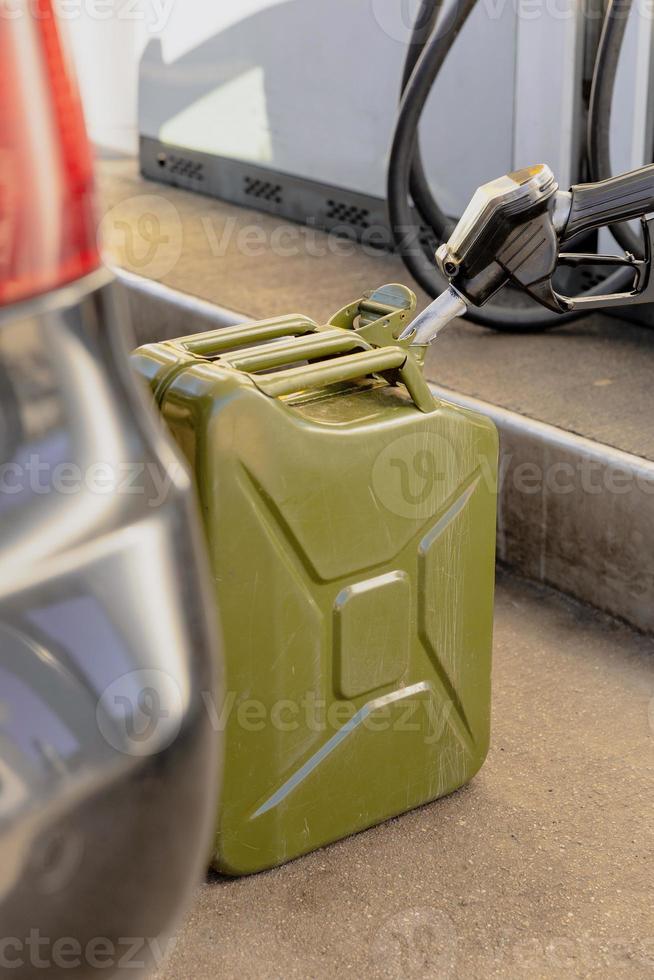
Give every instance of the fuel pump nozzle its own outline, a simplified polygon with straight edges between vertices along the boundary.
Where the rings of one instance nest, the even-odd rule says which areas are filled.
[[[408,326],[400,338],[418,345],[428,345],[453,318],[464,315],[469,306],[483,306],[503,286],[512,284],[555,313],[582,312],[654,301],[654,277],[650,274],[654,239],[654,165],[594,183],[574,185],[568,192],[560,191],[550,168],[542,163],[503,176],[478,188],[451,236],[436,252],[436,263],[450,286]],[[556,269],[560,266],[627,266],[633,269],[632,287],[626,292],[569,297],[557,292],[552,281]],[[562,244],[581,233],[639,217],[643,229],[644,256],[561,252]]]

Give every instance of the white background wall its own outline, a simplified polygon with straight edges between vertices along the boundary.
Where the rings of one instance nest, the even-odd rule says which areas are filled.
[[[57,0],[60,18],[64,21],[76,66],[90,137],[100,150],[135,155],[138,149],[138,85],[139,61],[149,40],[160,37],[165,61],[173,61],[207,37],[268,6],[273,6],[277,0],[185,0]]]
[[[136,154],[138,145],[137,106],[138,76],[138,64],[149,35],[147,21],[118,16],[114,10],[111,17],[99,16],[92,2],[78,4],[76,16],[67,18],[67,29],[80,84],[90,138],[102,152]]]

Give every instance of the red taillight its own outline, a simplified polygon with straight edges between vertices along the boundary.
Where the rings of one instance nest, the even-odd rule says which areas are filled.
[[[73,72],[64,50],[52,0],[35,0],[5,8],[0,0],[0,304],[10,303],[43,292],[88,273],[99,265],[93,204],[93,175],[92,156],[85,129],[82,107]]]

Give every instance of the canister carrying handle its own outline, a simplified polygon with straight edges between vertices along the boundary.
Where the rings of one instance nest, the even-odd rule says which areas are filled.
[[[250,323],[209,331],[184,340],[175,342],[175,346],[192,355],[208,358],[217,357],[237,347],[287,337],[296,337],[317,332],[319,328],[314,321],[306,317],[292,314],[255,323]]]
[[[420,411],[431,413],[437,406],[418,364],[411,354],[398,347],[385,347],[365,350],[319,362],[279,371],[268,376],[258,376],[253,379],[258,388],[270,397],[281,397],[307,389],[363,377],[370,374],[392,372],[397,374]]]
[[[221,363],[226,363],[235,369],[250,373],[276,369],[295,362],[315,360],[363,350],[370,350],[371,346],[366,340],[353,332],[335,329],[324,330],[301,337],[289,339],[256,347],[239,350],[222,356]]]

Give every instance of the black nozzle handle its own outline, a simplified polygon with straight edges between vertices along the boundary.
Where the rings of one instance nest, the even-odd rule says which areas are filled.
[[[569,239],[580,233],[643,216],[654,211],[654,164],[598,182],[574,185],[571,189],[571,208],[567,223],[562,235],[562,239]]]

